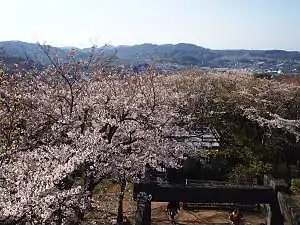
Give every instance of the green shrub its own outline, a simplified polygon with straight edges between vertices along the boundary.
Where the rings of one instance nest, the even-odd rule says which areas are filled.
[[[295,178],[297,179],[292,179],[291,182],[291,188],[292,194],[296,195],[300,195],[300,178]]]
[[[293,197],[295,200],[297,205],[300,206],[300,178],[295,178],[297,179],[292,179],[291,182],[291,189],[293,196]]]
[[[258,178],[258,179],[262,180],[264,174],[266,174],[270,172],[272,168],[271,164],[267,163],[265,163],[259,160],[256,160],[251,162],[247,165],[240,164],[236,165],[229,174],[228,177],[230,182],[235,183],[252,183],[254,178]]]

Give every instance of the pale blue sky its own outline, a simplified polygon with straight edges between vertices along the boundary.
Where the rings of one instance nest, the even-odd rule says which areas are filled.
[[[196,44],[205,47],[215,49],[277,49],[300,50],[300,0],[105,0],[0,0],[0,8],[1,24],[0,41],[13,40],[19,40],[28,42],[45,41],[55,46],[68,46],[87,47],[93,44],[102,45],[106,43],[114,45],[129,45],[145,43],[154,43],[158,44],[183,42]]]

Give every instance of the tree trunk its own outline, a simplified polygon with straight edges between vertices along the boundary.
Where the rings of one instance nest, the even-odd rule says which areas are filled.
[[[56,213],[56,217],[55,221],[56,225],[62,225],[63,220],[62,215],[63,217],[61,208],[59,208]]]
[[[86,194],[87,192],[88,209],[91,209],[92,208],[91,199],[93,192],[93,177],[90,171],[86,171],[84,178],[84,187]]]
[[[84,220],[85,213],[84,210],[80,209],[80,207],[75,207],[73,208],[76,219],[75,217],[75,221],[73,221],[73,225],[81,225],[83,220]]]
[[[126,186],[126,182],[125,179],[124,179],[121,184],[121,190],[119,195],[118,204],[118,209],[117,222],[118,224],[123,222],[123,202],[125,191]]]

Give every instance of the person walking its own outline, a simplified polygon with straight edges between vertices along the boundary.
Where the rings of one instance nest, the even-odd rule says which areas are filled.
[[[179,201],[172,201],[168,203],[166,211],[167,211],[169,216],[170,216],[172,223],[173,224],[175,224],[175,217],[178,213],[178,210],[180,210],[180,205]]]

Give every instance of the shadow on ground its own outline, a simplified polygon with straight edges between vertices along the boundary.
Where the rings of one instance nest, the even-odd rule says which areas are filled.
[[[229,218],[228,220],[229,211],[223,210],[197,210],[189,211],[181,210],[175,220],[177,225],[187,225],[196,224],[194,225],[201,224],[201,225],[208,224],[229,225],[230,223]],[[152,203],[152,224],[157,225],[172,224],[165,210],[166,208],[166,203]],[[258,212],[245,212],[245,225],[258,225],[264,222],[264,216]]]

